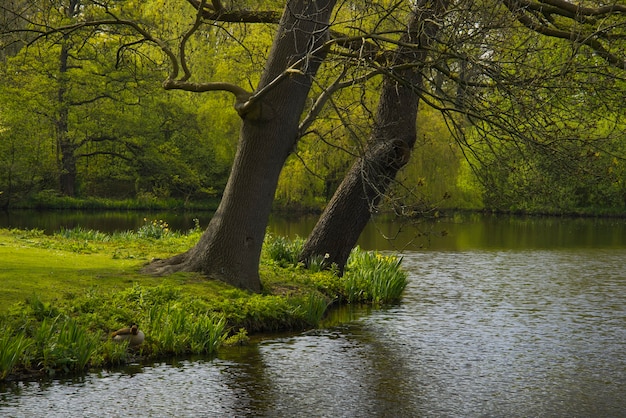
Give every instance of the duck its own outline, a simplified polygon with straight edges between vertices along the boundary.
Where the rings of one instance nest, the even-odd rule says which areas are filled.
[[[138,328],[137,324],[132,324],[131,327],[122,328],[112,333],[112,339],[119,342],[128,341],[130,346],[134,347],[142,344],[145,338],[145,334],[140,330]]]

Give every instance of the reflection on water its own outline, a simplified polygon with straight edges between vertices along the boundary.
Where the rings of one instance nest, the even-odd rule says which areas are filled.
[[[292,417],[296,416],[487,417],[620,417],[626,409],[626,278],[624,269],[626,247],[597,249],[425,251],[406,253],[404,261],[412,276],[401,305],[365,313],[340,311],[336,314],[353,319],[346,323],[300,334],[269,337],[245,347],[222,350],[216,359],[194,359],[91,374],[78,380],[12,384],[0,390],[0,416],[30,417],[105,416],[243,416]]]
[[[358,244],[365,249],[391,250],[395,251],[446,250],[461,251],[479,249],[545,249],[568,248],[626,248],[626,219],[606,218],[595,219],[591,218],[523,217],[460,213],[453,216],[431,219],[400,220],[386,216],[379,216],[369,223],[361,235]],[[201,227],[206,228],[212,216],[212,212],[160,212],[146,213],[138,211],[85,212],[77,211],[28,211],[0,212],[0,228],[38,228],[50,234],[64,229],[79,227],[107,232],[135,230],[144,224],[144,218],[165,220],[173,230],[186,231],[194,227],[194,218],[199,219]],[[292,238],[307,236],[313,228],[318,218],[315,214],[295,217],[272,215],[267,229],[275,234]]]

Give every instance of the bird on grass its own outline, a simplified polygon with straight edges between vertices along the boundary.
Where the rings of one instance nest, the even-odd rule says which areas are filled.
[[[145,338],[145,334],[140,330],[138,328],[137,324],[132,324],[132,326],[128,328],[122,328],[112,333],[113,340],[119,342],[128,341],[131,347],[137,346],[142,344]]]

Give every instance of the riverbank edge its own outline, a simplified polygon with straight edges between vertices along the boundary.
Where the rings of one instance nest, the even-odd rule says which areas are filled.
[[[160,198],[150,195],[126,199],[113,199],[98,197],[72,197],[59,195],[55,192],[48,193],[42,192],[35,196],[25,200],[18,201],[8,206],[2,206],[3,210],[7,211],[32,210],[49,211],[68,210],[111,211],[143,210],[194,211],[216,211],[221,198],[217,196],[202,200],[196,200],[169,198]],[[538,207],[538,208],[464,208],[428,206],[421,205],[404,207],[402,213],[383,207],[377,212],[382,215],[390,215],[411,218],[426,218],[448,216],[455,214],[471,213],[501,215],[549,217],[587,217],[610,218],[626,218],[626,208],[599,207],[577,208],[571,209]],[[308,206],[299,204],[286,205],[276,202],[273,209],[273,213],[282,215],[287,214],[293,215],[318,214],[323,213],[323,205]]]
[[[70,231],[48,236],[39,231],[13,230],[0,230],[0,251],[5,269],[0,269],[0,293],[11,295],[12,305],[3,300],[4,309],[0,314],[0,327],[5,338],[0,338],[0,382],[26,380],[82,374],[89,369],[99,369],[137,362],[147,362],[184,355],[211,354],[212,350],[195,352],[183,344],[167,346],[161,333],[175,315],[190,323],[200,319],[208,324],[208,329],[224,327],[215,346],[244,344],[250,335],[316,328],[331,308],[348,303],[377,305],[397,302],[400,296],[383,301],[373,293],[358,273],[358,268],[369,269],[366,264],[352,268],[357,279],[341,278],[329,271],[311,271],[287,261],[288,256],[270,257],[265,247],[260,268],[263,285],[262,294],[254,294],[193,274],[180,274],[165,278],[156,278],[139,274],[140,267],[153,256],[161,257],[180,252],[198,238],[201,231],[162,236],[158,239],[142,239],[129,233],[113,235],[84,230]],[[92,344],[91,348],[99,359],[76,370],[72,359],[51,360],[41,353],[58,342],[39,338],[47,323],[51,324],[45,332],[51,340],[57,339],[66,323],[75,324],[84,341],[72,342],[71,351],[80,351],[80,344]],[[139,349],[120,350],[120,344],[111,344],[110,332],[132,322],[142,323],[148,342]],[[10,354],[7,347],[15,344],[22,335],[31,339],[13,364],[1,364]],[[189,340],[190,325],[173,331],[173,337],[182,341]],[[374,253],[372,260],[399,264],[399,259]],[[296,248],[290,241],[280,238],[274,240],[285,247]],[[346,294],[346,280],[351,280],[351,295]],[[159,315],[165,318],[163,324],[152,321]],[[285,251],[277,251],[274,244],[268,246],[284,255]]]
[[[34,210],[46,211],[73,210],[108,211],[113,210],[125,211],[132,210],[148,210],[153,211],[158,210],[213,211],[217,209],[220,200],[219,196],[202,200],[193,200],[170,198],[159,198],[149,195],[137,198],[119,199],[114,199],[95,197],[84,197],[79,198],[75,197],[61,196],[51,193],[41,193],[36,196],[1,207],[5,211]]]

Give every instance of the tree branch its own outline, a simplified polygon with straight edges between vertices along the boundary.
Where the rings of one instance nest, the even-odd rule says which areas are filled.
[[[277,11],[264,11],[242,10],[229,10],[225,9],[219,0],[211,1],[212,5],[205,5],[204,1],[194,0],[187,0],[193,7],[201,13],[203,19],[207,20],[234,23],[266,23],[275,24],[279,23],[282,13]]]
[[[537,4],[530,1],[524,0],[503,0],[504,4],[521,24],[533,31],[546,36],[579,43],[590,47],[594,52],[608,63],[613,66],[620,69],[626,69],[626,59],[619,57],[608,50],[598,39],[601,29],[596,29],[587,33],[580,30],[576,30],[573,26],[563,29],[549,26],[530,16],[526,10]],[[607,13],[604,9],[614,7],[610,6],[595,9],[587,8],[581,8],[563,0],[545,0],[549,4],[563,6],[565,11],[580,10],[582,14],[586,13],[591,16]],[[622,6],[616,5],[614,10],[620,12],[626,12],[626,6]]]
[[[305,117],[300,124],[299,127],[300,136],[304,135],[306,130],[310,127],[333,94],[340,90],[368,80],[373,77],[382,73],[380,70],[371,71],[360,77],[346,81],[342,81],[348,69],[344,68],[339,76],[326,88],[322,92],[318,97]]]
[[[626,5],[618,4],[614,4],[595,8],[589,7],[584,7],[579,4],[574,4],[564,0],[539,0],[539,3],[547,5],[554,6],[556,9],[555,13],[559,11],[563,11],[568,13],[572,16],[597,16],[606,15],[617,12],[622,13],[626,13]],[[529,0],[527,3],[531,3]]]
[[[108,155],[123,159],[123,160],[131,162],[133,159],[122,154],[110,151],[93,151],[95,152],[77,154],[75,158],[79,158],[90,157],[100,155]]]
[[[201,0],[196,17],[195,21],[191,28],[185,33],[181,40],[179,47],[179,53],[181,65],[184,75],[179,81],[186,81],[191,77],[191,73],[187,65],[185,51],[186,44],[188,40],[197,30],[200,26],[202,22],[201,10],[203,9],[205,4],[205,0]],[[214,3],[219,5],[219,1],[215,1]]]
[[[212,91],[224,91],[229,92],[235,95],[238,101],[242,100],[245,101],[251,96],[251,93],[237,85],[225,82],[213,82],[197,83],[180,80],[168,79],[163,82],[163,87],[167,90],[171,90],[175,89],[198,93]]]

